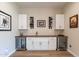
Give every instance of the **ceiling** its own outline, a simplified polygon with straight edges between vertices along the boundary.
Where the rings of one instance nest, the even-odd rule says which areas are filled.
[[[48,7],[59,8],[63,8],[66,3],[67,2],[16,2],[16,4],[20,7]]]

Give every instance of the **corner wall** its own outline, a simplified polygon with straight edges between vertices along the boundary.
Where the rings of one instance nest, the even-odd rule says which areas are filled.
[[[72,52],[75,56],[79,56],[79,3],[75,2],[76,3],[70,3],[66,5],[64,9],[65,19],[65,35],[69,36],[68,37],[68,50]],[[73,16],[73,15],[77,14],[78,14],[78,28],[69,28],[69,17]],[[69,45],[73,45],[72,46],[70,49]]]
[[[12,52],[15,50],[15,34],[16,36],[18,34],[17,27],[18,29],[17,24],[17,9],[16,5],[12,4],[14,3],[10,3],[4,2],[6,3],[0,2],[0,10],[5,12],[6,13],[10,14],[12,17],[11,21],[12,19],[12,30],[10,31],[0,31],[0,56],[7,56]]]

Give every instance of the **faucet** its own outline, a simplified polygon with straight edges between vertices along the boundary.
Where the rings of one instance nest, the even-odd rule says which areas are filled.
[[[36,35],[38,35],[38,32],[36,32]]]

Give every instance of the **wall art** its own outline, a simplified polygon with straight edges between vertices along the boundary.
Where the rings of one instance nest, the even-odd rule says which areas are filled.
[[[46,20],[37,20],[37,27],[46,27]]]
[[[11,15],[8,14],[2,11],[0,11],[0,31],[11,31]]]
[[[78,15],[73,15],[75,16],[70,17],[70,28],[78,28]]]

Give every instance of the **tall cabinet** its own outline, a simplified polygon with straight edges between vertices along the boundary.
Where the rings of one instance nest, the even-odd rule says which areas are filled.
[[[27,15],[25,14],[19,14],[18,17],[18,23],[19,21],[18,25],[18,29],[27,29]]]
[[[56,29],[64,29],[64,14],[56,14]]]

